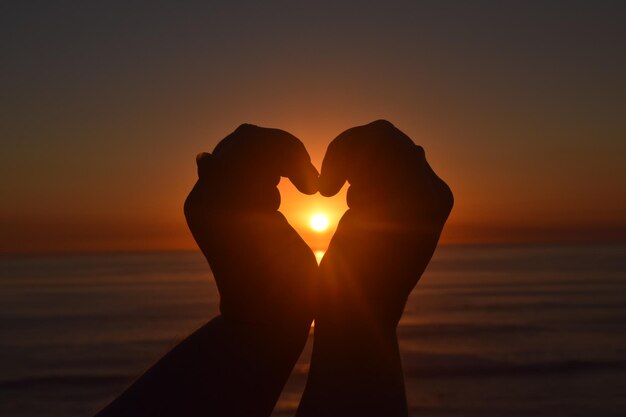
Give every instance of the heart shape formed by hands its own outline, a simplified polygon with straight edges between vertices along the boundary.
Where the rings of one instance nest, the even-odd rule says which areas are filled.
[[[287,177],[300,193],[302,202],[308,198],[303,195],[317,194],[318,188],[321,195],[327,197],[334,196],[347,180],[350,186],[346,205],[336,204],[337,212],[344,212],[348,207],[372,210],[398,208],[403,202],[405,206],[415,202],[413,198],[391,198],[411,189],[406,181],[426,182],[438,179],[426,161],[423,149],[413,143],[411,139],[387,121],[381,120],[372,123],[347,130],[330,143],[322,167],[322,174],[319,178],[302,143],[292,135],[282,130],[265,128],[247,124],[242,125],[218,144],[213,155],[201,152],[197,159],[200,178],[215,176],[220,181],[214,181],[212,186],[229,187],[232,192],[222,194],[230,200],[224,202],[223,206],[244,204],[248,200],[248,210],[263,208],[275,210],[281,205],[281,196],[275,187],[282,177]],[[422,203],[431,202],[427,195],[429,190],[437,198],[437,190],[421,189]],[[440,194],[450,192],[440,180]],[[308,200],[320,202],[319,194]]]

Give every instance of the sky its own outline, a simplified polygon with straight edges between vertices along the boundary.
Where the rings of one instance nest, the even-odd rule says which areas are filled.
[[[193,249],[195,245],[185,225],[181,205],[196,179],[195,154],[210,150],[242,122],[285,129],[302,140],[319,168],[328,143],[345,129],[383,118],[389,120],[425,148],[428,161],[455,193],[455,206],[441,239],[443,244],[626,242],[626,26],[626,3],[619,1],[378,1],[255,2],[231,1],[195,2],[39,2],[3,1],[0,10],[0,253]],[[313,246],[323,246],[345,206],[345,191],[335,199],[301,196],[285,180],[280,184],[285,215]],[[308,215],[321,210],[330,213],[332,229],[323,236],[314,236],[307,227]]]

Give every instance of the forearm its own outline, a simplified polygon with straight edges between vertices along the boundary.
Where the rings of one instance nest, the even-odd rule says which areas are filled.
[[[307,384],[297,416],[302,417],[314,416],[318,417],[343,416],[347,415],[370,416],[406,417],[407,409],[402,368],[395,330],[369,327],[365,325],[358,325],[337,327],[332,324],[316,321],[314,346]]]
[[[218,316],[192,334],[175,347],[156,363],[109,405],[95,417],[151,417],[156,415],[190,417],[234,417],[245,416],[268,417],[271,413],[283,387],[306,341],[306,333],[285,335],[268,326],[233,322]]]
[[[140,377],[117,398],[97,415],[97,417],[110,417],[168,415],[196,416],[208,407],[215,407],[219,405],[203,401],[204,392],[211,393],[228,381],[221,381],[216,376],[220,374],[219,368],[224,362],[224,356],[228,342],[225,337],[227,333],[222,319],[218,317],[203,326],[176,346]]]

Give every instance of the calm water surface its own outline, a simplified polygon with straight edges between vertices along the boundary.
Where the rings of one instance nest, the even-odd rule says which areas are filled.
[[[626,246],[441,247],[410,299],[398,332],[401,343],[410,409],[413,416],[626,416]],[[179,341],[217,314],[218,298],[209,268],[199,253],[152,253],[0,258],[0,416],[90,416]],[[310,348],[309,342],[276,408],[275,416],[292,416],[306,378]]]

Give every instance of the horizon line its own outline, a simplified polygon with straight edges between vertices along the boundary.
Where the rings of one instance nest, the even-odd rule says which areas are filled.
[[[81,256],[93,255],[156,254],[161,253],[165,254],[180,253],[197,253],[201,254],[201,250],[197,248],[145,249],[113,249],[95,249],[75,250],[71,249],[22,251],[8,251],[0,252],[0,258],[16,257]],[[617,246],[626,245],[626,240],[591,240],[589,241],[551,241],[487,242],[444,242],[437,245],[439,247],[544,247],[567,246]]]

